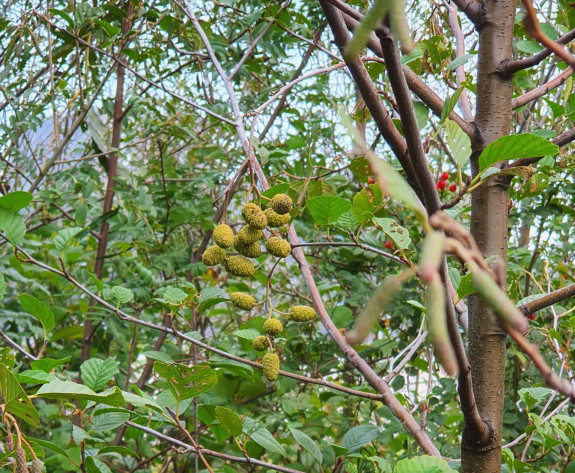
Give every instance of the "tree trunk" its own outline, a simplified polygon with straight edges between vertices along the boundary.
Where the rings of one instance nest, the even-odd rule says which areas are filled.
[[[477,405],[482,418],[491,426],[493,434],[488,444],[481,444],[470,436],[464,434],[462,444],[462,473],[493,473],[501,471],[501,436],[503,413],[506,336],[499,326],[495,315],[480,298],[474,295],[469,298],[469,361],[471,365],[474,392]],[[509,134],[511,126],[511,80],[504,79],[496,71],[503,60],[511,59],[514,21],[515,17],[515,1],[487,0],[483,2],[485,20],[479,34],[479,46],[476,119],[477,138],[471,160],[474,176],[478,171],[478,156],[488,144],[501,137]],[[494,176],[473,192],[471,230],[484,257],[497,256],[503,269],[506,262],[508,236],[507,223],[508,187],[504,181]]]

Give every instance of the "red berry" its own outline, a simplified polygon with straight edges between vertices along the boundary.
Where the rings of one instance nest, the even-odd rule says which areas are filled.
[[[370,177],[368,177],[368,184],[370,184],[370,185],[375,183],[374,179]]]
[[[451,184],[449,187],[449,191],[454,192],[457,190],[457,186],[455,184]]]
[[[529,314],[525,315],[528,320],[535,320],[536,317],[535,314]]]
[[[446,186],[446,185],[445,181],[441,180],[438,182],[437,183],[437,189],[442,190],[444,190]]]
[[[449,173],[445,172],[444,171],[441,175],[441,180],[443,181],[447,181],[449,178]]]
[[[393,248],[393,244],[389,241],[386,241],[385,243],[385,247],[389,249],[392,249]]]
[[[568,276],[566,275],[562,275],[565,280],[569,279],[568,278]]]

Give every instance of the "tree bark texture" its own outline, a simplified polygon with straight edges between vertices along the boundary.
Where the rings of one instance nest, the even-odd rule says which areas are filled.
[[[463,435],[462,446],[462,473],[495,473],[501,471],[501,437],[503,413],[506,337],[493,312],[476,294],[469,298],[469,361],[472,368],[472,376],[475,398],[481,416],[491,427],[492,435],[488,442],[479,442],[471,435]],[[511,80],[500,76],[497,71],[502,61],[511,60],[515,9],[515,2],[508,0],[487,0],[482,3],[484,19],[479,34],[479,45],[476,116],[475,123],[477,135],[471,161],[474,176],[478,171],[478,158],[481,152],[488,144],[501,137],[509,134],[511,127]],[[506,263],[508,236],[507,220],[508,188],[506,181],[494,176],[472,193],[472,210],[471,231],[484,257],[496,256],[502,266]]]

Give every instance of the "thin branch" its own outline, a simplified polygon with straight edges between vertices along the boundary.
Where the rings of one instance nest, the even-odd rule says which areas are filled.
[[[449,22],[456,39],[456,58],[462,57],[465,53],[465,39],[459,23],[457,12],[457,8],[455,4],[447,3]],[[459,99],[459,104],[460,104],[464,119],[468,122],[473,122],[473,115],[467,93],[465,89],[463,89]],[[466,80],[465,76],[464,65],[462,64],[456,68],[456,79],[459,87]]]
[[[575,73],[575,69],[570,67],[569,67],[556,77],[547,82],[516,98],[512,99],[512,109],[514,110],[528,103],[541,97],[550,91],[564,84],[568,78]]]
[[[385,257],[393,260],[399,263],[408,266],[410,265],[403,259],[392,254],[371,246],[361,243],[357,242],[312,242],[310,243],[300,243],[296,245],[292,245],[292,247],[310,247],[317,246],[340,247],[342,246],[347,247],[356,247]]]
[[[27,351],[24,348],[9,337],[1,330],[0,331],[0,337],[9,345],[21,353],[27,358],[35,362],[38,358]]]
[[[572,284],[547,294],[530,302],[518,306],[519,310],[526,315],[531,314],[553,305],[559,302],[572,297],[575,296],[575,284]]]
[[[53,27],[75,39],[81,44],[114,60],[116,63],[121,65],[128,71],[137,78],[149,84],[154,87],[159,89],[176,99],[181,101],[219,120],[231,125],[235,125],[235,122],[214,112],[203,106],[187,99],[171,91],[165,86],[150,79],[144,75],[139,73],[123,61],[117,57],[87,42],[81,38],[76,36],[71,32],[52,23],[43,15],[37,12],[34,13],[47,22]]]
[[[440,117],[444,107],[444,100],[438,95],[415,73],[407,65],[402,67],[403,72],[405,75],[408,86],[413,93],[423,101],[437,117]],[[448,118],[456,123],[470,138],[473,142],[475,135],[473,126],[456,113],[454,110]],[[383,57],[383,53],[380,42],[373,32],[368,41],[367,46],[376,56]],[[353,32],[359,22],[344,13],[343,18],[349,30]]]
[[[526,11],[526,14],[523,21],[527,33],[534,39],[538,41],[573,68],[575,69],[575,58],[564,46],[553,41],[543,33],[539,26],[536,13],[530,0],[521,0]]]
[[[88,289],[68,273],[65,273],[35,259],[22,249],[18,248],[18,253],[22,254],[26,257],[23,262],[35,265],[48,271],[63,277],[95,301],[115,314],[121,320],[149,328],[160,332],[164,332],[186,341],[201,348],[226,358],[251,366],[255,368],[262,369],[262,364],[237,356],[233,355],[202,342],[184,334],[173,328],[160,325],[133,317],[119,309]],[[338,385],[338,384],[280,370],[280,375],[285,376],[303,382],[322,386],[352,395],[368,399],[381,401],[382,397],[380,394],[366,392],[353,389]]]
[[[223,459],[231,462],[244,463],[250,464],[285,473],[303,473],[299,470],[296,470],[289,468],[276,465],[249,457],[237,457],[206,449],[202,447],[196,448],[177,439],[145,426],[140,425],[127,420],[126,424],[131,427],[138,429],[179,447],[183,448],[192,453],[197,454],[201,453],[207,455]]]
[[[504,62],[500,69],[500,73],[505,77],[510,77],[517,72],[537,65],[553,53],[552,49],[547,48],[542,51],[528,58]],[[575,39],[575,28],[563,36],[559,38],[556,42],[564,45]]]

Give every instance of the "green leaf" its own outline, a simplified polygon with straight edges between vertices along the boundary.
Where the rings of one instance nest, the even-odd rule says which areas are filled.
[[[105,455],[109,453],[117,453],[123,456],[133,456],[139,458],[139,456],[137,452],[129,448],[121,446],[107,446],[102,448],[98,452],[99,456]]]
[[[307,207],[317,225],[333,225],[338,219],[341,216],[351,209],[351,205],[348,200],[334,196],[318,196],[308,200]]]
[[[83,202],[82,202],[77,205],[75,214],[74,215],[75,223],[80,226],[83,227],[86,223],[88,211],[88,206]]]
[[[354,215],[352,211],[350,211],[345,213],[337,219],[336,225],[347,231],[351,231],[358,227],[360,224]]]
[[[162,298],[170,304],[174,305],[178,305],[188,296],[186,292],[176,287],[168,287],[164,293],[162,294]]]
[[[134,297],[133,293],[130,289],[119,286],[113,286],[112,289],[112,297],[120,304],[126,304],[132,301]]]
[[[22,191],[17,191],[5,195],[0,198],[0,207],[17,212],[22,209],[28,207],[33,198],[32,194]]]
[[[467,162],[471,154],[471,144],[469,136],[461,130],[461,129],[456,123],[451,120],[446,120],[444,127],[446,135],[446,141],[456,160],[460,167],[463,167]]]
[[[353,175],[359,182],[366,183],[368,182],[368,179],[371,174],[371,170],[369,166],[368,160],[362,156],[361,157],[355,158],[351,160],[349,165],[351,171]]]
[[[40,370],[49,373],[53,369],[58,366],[60,366],[66,363],[70,360],[70,357],[65,357],[61,359],[41,358],[43,359],[33,361],[30,365],[33,370]]]
[[[533,407],[539,402],[546,399],[551,395],[553,391],[551,389],[543,387],[534,387],[530,388],[523,388],[518,391],[520,397],[529,410]]]
[[[260,333],[259,331],[255,329],[239,329],[241,330],[236,330],[234,333],[235,336],[249,340],[252,340],[261,334]]]
[[[411,239],[408,230],[400,225],[394,220],[390,218],[374,218],[374,222],[379,225],[390,239],[394,242],[396,246],[402,249],[407,249],[411,243]]]
[[[250,435],[250,439],[255,442],[268,451],[272,453],[280,454],[281,456],[286,457],[286,453],[284,449],[277,441],[269,431],[265,428],[260,428],[254,432]]]
[[[163,362],[169,364],[173,363],[173,360],[167,353],[159,351],[147,351],[142,353],[145,356],[151,359]]]
[[[36,396],[41,398],[52,399],[79,400],[87,400],[117,407],[125,405],[125,401],[119,388],[115,387],[112,389],[102,393],[96,393],[91,389],[86,386],[69,381],[53,381],[44,385],[37,391]]]
[[[465,54],[458,57],[452,61],[450,63],[447,67],[447,70],[454,70],[458,67],[465,64],[468,60],[474,56],[473,54]]]
[[[2,395],[6,411],[11,414],[22,419],[29,424],[33,426],[38,426],[40,419],[39,414],[14,375],[6,365],[0,363],[0,392]]]
[[[19,299],[22,306],[23,310],[31,314],[40,321],[44,329],[44,338],[47,339],[49,333],[55,328],[54,319],[54,314],[45,304],[34,297],[27,294],[20,294]]]
[[[106,386],[109,381],[119,372],[118,363],[115,359],[111,358],[101,359],[93,358],[84,362],[81,366],[82,380],[84,385],[95,391],[99,391]]]
[[[440,124],[442,124],[451,114],[455,108],[461,94],[463,90],[463,87],[459,87],[454,93],[454,94],[445,101],[444,106],[441,113]]]
[[[439,467],[435,466],[426,466],[419,463],[414,460],[416,459],[404,459],[399,461],[394,469],[394,473],[442,473],[442,471]]]
[[[323,460],[323,458],[320,450],[313,440],[306,434],[296,429],[291,428],[290,431],[296,440],[305,450],[309,452],[311,456],[321,464]]]
[[[92,419],[91,424],[91,430],[98,432],[103,432],[113,430],[119,427],[124,424],[130,419],[130,414],[126,412],[107,412],[102,414],[97,415]]]
[[[15,246],[20,244],[23,240],[26,232],[26,228],[24,218],[14,211],[1,207],[0,208],[0,229],[5,233],[6,237],[11,244]]]
[[[217,374],[207,365],[203,365],[189,366],[181,364],[168,364],[157,361],[154,364],[154,371],[167,381],[174,398],[179,401],[195,397],[211,389],[218,381]]]
[[[122,391],[122,395],[127,403],[131,404],[135,407],[143,407],[150,408],[158,412],[162,411],[161,407],[154,400],[143,397],[130,392]]]
[[[71,458],[67,451],[61,447],[54,443],[43,439],[31,437],[27,437],[28,441],[32,440],[34,442],[45,448],[53,451],[63,456],[68,459],[72,459]]]
[[[555,155],[559,150],[558,146],[539,136],[528,133],[515,135],[504,136],[489,144],[483,151],[479,157],[479,162],[480,172],[501,161],[506,161],[524,158],[531,158]]]
[[[457,296],[459,300],[460,300],[476,292],[475,288],[472,282],[472,278],[473,274],[470,272],[461,277],[457,291]]]
[[[58,232],[56,236],[53,241],[55,246],[58,251],[63,251],[71,240],[79,233],[84,229],[77,227],[73,227],[71,228],[66,228]]]
[[[26,370],[17,374],[17,379],[20,383],[29,384],[44,384],[54,380],[54,375],[41,370]]]
[[[88,456],[85,460],[86,472],[89,473],[112,473],[112,472],[107,465],[98,459],[94,458],[95,457]]]
[[[351,428],[349,431],[347,431],[342,440],[342,446],[352,452],[362,447],[366,444],[373,441],[381,434],[380,427],[373,425],[362,425]]]
[[[216,416],[219,421],[221,426],[232,436],[237,437],[242,433],[243,428],[243,424],[241,420],[237,414],[232,410],[218,405],[215,409]]]
[[[382,192],[378,185],[375,184],[361,190],[353,199],[352,211],[354,216],[361,225],[373,218],[374,214],[382,202]]]

